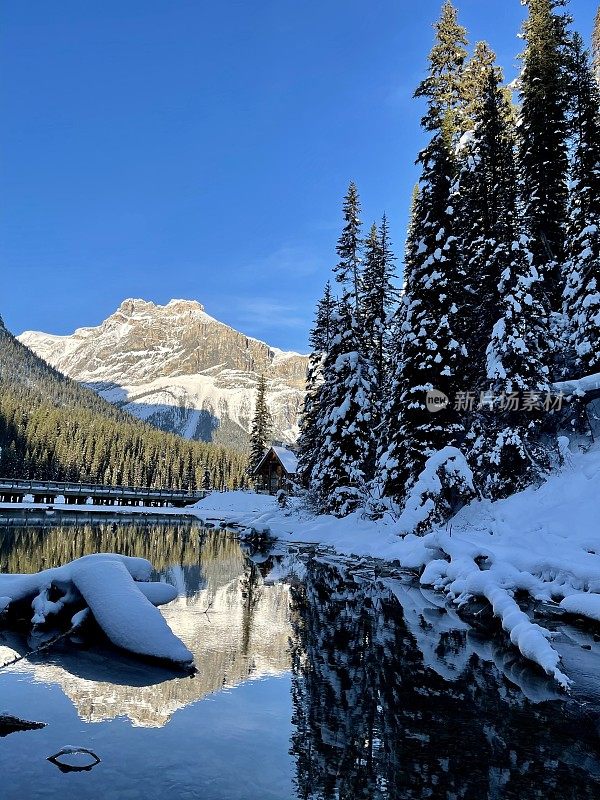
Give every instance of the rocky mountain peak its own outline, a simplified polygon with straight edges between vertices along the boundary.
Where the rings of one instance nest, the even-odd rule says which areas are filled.
[[[174,299],[164,306],[141,299],[130,298],[123,301],[117,310],[98,326],[79,329],[68,337],[29,331],[19,336],[19,340],[66,375],[86,384],[112,402],[159,427],[193,438],[245,444],[252,419],[257,380],[262,373],[267,378],[270,404],[274,418],[276,438],[293,442],[297,432],[297,419],[303,399],[307,357],[298,353],[282,351],[238,331],[208,315],[202,304],[194,300]]]
[[[199,302],[195,300],[179,299],[171,299],[167,304],[163,305],[142,299],[138,298],[128,298],[123,300],[116,312],[112,316],[120,314],[128,316],[139,314],[174,315],[182,313],[193,313],[195,312],[204,313],[204,306]]]

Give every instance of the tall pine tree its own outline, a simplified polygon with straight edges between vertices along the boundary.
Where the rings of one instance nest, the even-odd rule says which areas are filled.
[[[600,89],[594,78],[592,66],[581,38],[575,35],[573,45],[572,118],[573,130],[570,207],[567,235],[568,256],[565,269],[566,277],[565,283],[564,308],[568,322],[569,342],[574,354],[574,377],[600,371]]]
[[[342,303],[347,304],[353,308],[355,315],[359,315],[360,301],[361,251],[362,242],[361,236],[360,203],[357,188],[354,182],[351,182],[343,202],[344,227],[337,245],[337,253],[340,259],[334,270],[337,283],[341,286],[342,294],[340,299]]]
[[[428,110],[422,121],[423,128],[430,132],[437,132],[444,126],[448,134],[452,137],[461,130],[461,117],[463,113],[463,95],[462,76],[467,53],[466,29],[459,24],[457,10],[450,0],[445,0],[442,8],[440,20],[435,24],[436,40],[429,56],[429,71],[427,77],[420,83],[415,92],[415,97],[427,99]]]
[[[471,455],[479,485],[484,494],[494,499],[507,496],[540,479],[551,463],[550,452],[543,439],[544,403],[549,395],[548,372],[541,349],[544,333],[543,283],[534,264],[527,237],[517,233],[509,253],[501,251],[497,253],[500,264],[509,260],[502,274],[500,284],[500,316],[494,327],[487,353],[487,366],[489,399],[484,405],[480,419],[481,426],[473,428],[476,436]]]
[[[364,331],[359,321],[359,286],[361,255],[359,204],[356,188],[352,183],[343,205],[344,227],[337,248],[339,262],[335,269],[336,277],[341,289],[341,297],[333,317],[334,335],[324,359],[323,370],[323,385],[316,424],[322,440],[314,459],[310,487],[317,498],[322,511],[342,516],[354,510],[363,500],[374,445],[373,419],[370,400],[373,394],[373,370],[364,352],[365,342]]]
[[[317,424],[322,432],[322,443],[316,456],[310,484],[323,512],[344,516],[357,508],[364,499],[374,445],[373,417],[369,400],[373,391],[373,377],[371,365],[362,352],[362,337],[349,303],[341,301],[333,319],[336,332],[324,361],[323,372],[324,386]]]
[[[443,6],[441,20],[436,26],[436,41],[429,58],[429,74],[415,92],[415,96],[427,98],[427,111],[422,121],[423,128],[433,134],[430,143],[418,158],[422,171],[419,192],[415,202],[404,272],[404,292],[400,314],[402,342],[397,345],[398,358],[386,413],[387,448],[380,456],[380,477],[384,492],[400,502],[405,500],[431,456],[448,446],[455,446],[465,433],[452,402],[435,414],[427,409],[426,392],[436,389],[452,399],[459,388],[458,378],[466,357],[466,350],[461,340],[461,324],[458,313],[464,277],[461,273],[451,196],[456,170],[453,147],[460,132],[460,115],[462,108],[461,81],[466,52],[466,33],[458,23],[455,8],[448,1]]]
[[[550,463],[548,450],[543,442],[543,403],[548,391],[548,369],[544,366],[541,344],[548,339],[547,316],[543,304],[542,282],[535,266],[520,216],[512,107],[501,83],[501,73],[490,64],[476,104],[474,133],[466,148],[467,153],[460,179],[457,202],[462,232],[461,244],[467,275],[467,285],[479,300],[470,306],[464,320],[472,346],[468,366],[478,410],[472,418],[470,459],[479,485],[483,493],[494,498],[507,495],[538,479]],[[478,403],[483,392],[485,400],[481,408]],[[471,401],[465,398],[465,411]]]
[[[564,230],[567,214],[568,130],[568,16],[556,11],[566,4],[566,0],[526,0],[529,16],[524,23],[522,35],[526,42],[519,85],[521,103],[519,133],[519,166],[525,217],[528,227],[535,267],[544,281],[548,311],[560,311],[562,304],[562,266],[564,259]]]
[[[248,471],[251,474],[261,461],[270,443],[272,428],[272,418],[266,402],[267,385],[264,375],[261,375],[258,382],[257,389],[257,393],[254,416],[250,437],[250,454],[248,466]]]
[[[322,371],[324,358],[329,351],[334,332],[333,321],[336,304],[331,291],[331,284],[327,282],[322,299],[318,303],[313,327],[310,334],[311,353],[310,353],[306,379],[306,392],[300,422],[300,433],[298,441],[298,477],[302,484],[307,486],[323,441],[323,432],[318,423],[319,415],[323,400],[324,387]]]
[[[394,256],[390,240],[387,218],[384,214],[379,229],[374,223],[365,242],[364,265],[361,278],[361,315],[365,338],[365,354],[373,364],[376,394],[375,402],[380,405],[383,398],[384,388],[389,376],[390,340],[390,317],[398,299],[398,291],[395,286]]]
[[[500,314],[499,281],[504,270],[511,262],[512,244],[517,233],[517,173],[515,161],[515,129],[511,103],[502,85],[502,73],[488,55],[483,63],[472,98],[471,115],[474,130],[459,152],[461,167],[454,191],[453,205],[456,212],[456,225],[465,276],[464,296],[461,308],[461,323],[469,354],[465,367],[465,389],[478,392],[484,388],[487,378],[485,349],[491,338],[492,329]]]
[[[464,130],[471,130],[475,125],[478,118],[478,113],[481,109],[480,105],[484,92],[485,84],[487,83],[490,69],[494,71],[500,80],[501,70],[496,64],[496,55],[487,42],[481,41],[476,43],[473,54],[464,67],[461,84],[461,92],[464,105],[462,116]]]

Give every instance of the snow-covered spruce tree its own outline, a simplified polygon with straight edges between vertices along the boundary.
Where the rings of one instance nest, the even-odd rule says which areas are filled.
[[[399,429],[401,416],[402,400],[399,383],[403,356],[404,324],[407,311],[406,297],[411,293],[410,279],[413,274],[404,269],[402,290],[398,292],[398,302],[389,320],[387,336],[387,374],[383,387],[379,426],[376,433],[376,461],[373,480],[370,486],[369,513],[374,517],[381,516],[387,505],[383,495],[388,494],[395,483],[399,467],[403,460],[403,449]],[[421,188],[416,184],[413,189],[404,253],[404,264],[413,263],[419,245],[417,238],[419,224],[418,213],[418,202]]]
[[[398,299],[398,291],[395,286],[394,256],[391,245],[387,219],[384,215],[379,229],[374,223],[364,245],[364,264],[361,276],[361,317],[365,340],[365,354],[373,366],[375,395],[373,399],[375,422],[376,428],[379,421],[386,385],[389,377],[390,357],[390,318]]]
[[[600,89],[594,77],[592,66],[580,35],[574,35],[573,46],[572,116],[573,139],[569,215],[567,230],[567,261],[565,267],[564,309],[569,331],[569,343],[574,354],[574,378],[600,371]]]
[[[464,434],[463,425],[451,401],[446,408],[433,413],[426,407],[426,391],[437,390],[452,398],[460,390],[466,352],[462,339],[457,301],[462,294],[464,277],[460,272],[460,261],[453,229],[453,214],[450,205],[450,190],[454,177],[454,166],[449,133],[439,131],[421,156],[423,172],[416,213],[418,242],[405,266],[407,290],[402,299],[401,353],[394,377],[386,429],[390,438],[387,450],[380,460],[385,493],[400,502],[408,495],[430,456],[447,446],[457,446]]]
[[[350,182],[343,204],[344,227],[337,245],[337,253],[340,260],[334,268],[336,281],[342,289],[341,301],[352,307],[356,318],[360,313],[360,291],[361,269],[362,260],[361,255],[362,242],[361,237],[360,203],[357,188],[354,182]]]
[[[543,283],[535,266],[528,238],[514,227],[515,236],[509,255],[501,250],[497,254],[499,264],[509,258],[500,280],[500,316],[494,327],[487,354],[489,406],[482,411],[479,428],[470,455],[479,486],[484,495],[495,499],[507,496],[539,480],[551,464],[551,451],[543,436],[544,409],[543,403],[549,392],[548,369],[544,362],[543,344],[546,336],[546,314],[543,301]]]
[[[429,56],[429,71],[427,77],[420,83],[415,92],[415,98],[426,98],[428,105],[428,110],[422,121],[423,127],[430,132],[439,131],[443,125],[452,138],[460,130],[464,104],[462,78],[467,52],[466,29],[459,24],[457,10],[450,0],[445,0],[442,8],[440,20],[435,24],[436,40]]]
[[[400,503],[406,500],[430,457],[447,447],[455,447],[464,436],[464,427],[452,404],[433,414],[426,407],[426,392],[434,389],[452,397],[463,387],[459,384],[467,353],[461,337],[461,323],[458,311],[463,298],[464,274],[461,270],[454,227],[455,221],[450,199],[456,172],[454,146],[460,133],[459,120],[462,105],[461,87],[462,71],[466,55],[464,29],[458,25],[456,11],[450,2],[443,5],[441,21],[436,25],[436,42],[431,52],[429,76],[418,87],[415,97],[426,97],[429,104],[421,125],[433,134],[430,143],[420,154],[418,160],[422,167],[422,175],[414,206],[405,257],[404,291],[398,315],[401,341],[395,347],[395,368],[386,409],[385,430],[387,445],[379,457],[379,480],[384,493]]]
[[[476,43],[472,57],[467,62],[462,73],[461,86],[461,92],[464,105],[461,117],[464,131],[472,130],[477,123],[480,111],[484,87],[487,82],[490,69],[494,70],[500,79],[501,70],[496,64],[496,55],[487,42],[481,41]]]
[[[264,375],[260,375],[257,387],[257,393],[254,416],[250,437],[250,453],[248,465],[248,469],[249,475],[257,467],[264,455],[270,443],[272,428],[272,418],[266,402],[267,385]]]
[[[500,314],[498,285],[505,268],[512,262],[512,247],[517,231],[515,140],[514,117],[510,100],[502,85],[502,71],[487,57],[481,69],[472,98],[471,117],[474,129],[468,137],[464,137],[459,153],[461,168],[454,188],[452,204],[456,214],[456,228],[465,274],[464,297],[461,307],[461,324],[469,355],[465,368],[465,389],[478,393],[487,385],[486,347],[491,337],[492,329]]]
[[[521,105],[519,123],[519,165],[525,220],[528,227],[535,267],[543,279],[548,308],[555,312],[561,311],[563,290],[561,277],[565,242],[564,228],[567,216],[568,133],[568,26],[571,18],[557,10],[565,6],[567,0],[526,0],[528,16],[524,23],[522,35],[527,44],[522,56],[523,66],[519,82]]]
[[[543,285],[532,259],[519,210],[514,121],[510,101],[502,85],[501,72],[489,64],[475,104],[473,133],[464,146],[463,164],[458,182],[455,201],[465,269],[467,274],[466,283],[476,301],[463,306],[462,318],[471,348],[467,371],[476,403],[481,392],[488,392],[489,402],[473,417],[468,439],[473,445],[469,454],[477,482],[484,494],[494,497],[504,496],[536,480],[549,464],[549,454],[542,442],[542,401],[548,390],[548,371],[543,362],[542,343],[548,340],[548,317],[543,301]],[[516,392],[538,402],[531,402],[529,411],[515,406],[516,399],[509,396]]]
[[[334,271],[341,290],[341,296],[332,318],[334,334],[324,358],[323,379],[316,424],[321,440],[312,468],[310,487],[323,512],[344,516],[354,510],[362,501],[374,450],[374,437],[371,405],[374,389],[373,369],[364,352],[365,342],[364,330],[359,319],[360,300],[361,226],[359,215],[360,209],[356,187],[351,184],[343,205],[344,227],[337,246],[339,261]]]
[[[327,282],[322,299],[318,302],[314,323],[309,340],[311,347],[306,378],[306,392],[300,422],[300,433],[298,441],[298,478],[304,486],[308,486],[313,467],[323,442],[323,432],[318,423],[319,414],[322,402],[323,384],[322,370],[324,358],[330,347],[330,343],[333,336],[333,316],[336,306],[336,302],[332,295],[330,282]]]
[[[374,447],[373,419],[370,399],[373,395],[373,373],[371,365],[362,352],[364,340],[352,308],[347,300],[342,300],[333,316],[334,335],[324,359],[321,399],[317,422],[322,442],[313,464],[310,486],[323,512],[344,516],[356,509],[364,499]]]

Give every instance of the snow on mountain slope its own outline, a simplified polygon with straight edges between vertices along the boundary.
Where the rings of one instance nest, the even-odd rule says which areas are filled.
[[[264,373],[268,383],[268,403],[274,419],[275,437],[292,443],[298,435],[297,421],[303,398],[307,357],[297,353],[282,351],[241,333],[206,314],[202,305],[194,301],[174,300],[163,306],[142,300],[128,299],[99,326],[79,329],[66,337],[28,330],[18,337],[20,341],[53,366],[68,376],[88,385],[109,401],[162,429],[190,438],[242,446],[246,444],[253,414],[258,377]]]

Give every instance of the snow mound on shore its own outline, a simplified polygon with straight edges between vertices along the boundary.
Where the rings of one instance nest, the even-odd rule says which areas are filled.
[[[71,605],[80,609],[72,616],[72,627],[79,626],[90,611],[98,624],[113,644],[135,654],[168,660],[180,664],[192,664],[193,655],[173,633],[156,606],[173,600],[177,593],[175,589],[167,584],[149,583],[153,568],[151,563],[145,559],[104,553],[85,556],[62,566],[32,574],[0,575],[0,611],[6,610],[10,604],[31,599],[33,624],[44,624],[48,618],[59,613]]]

